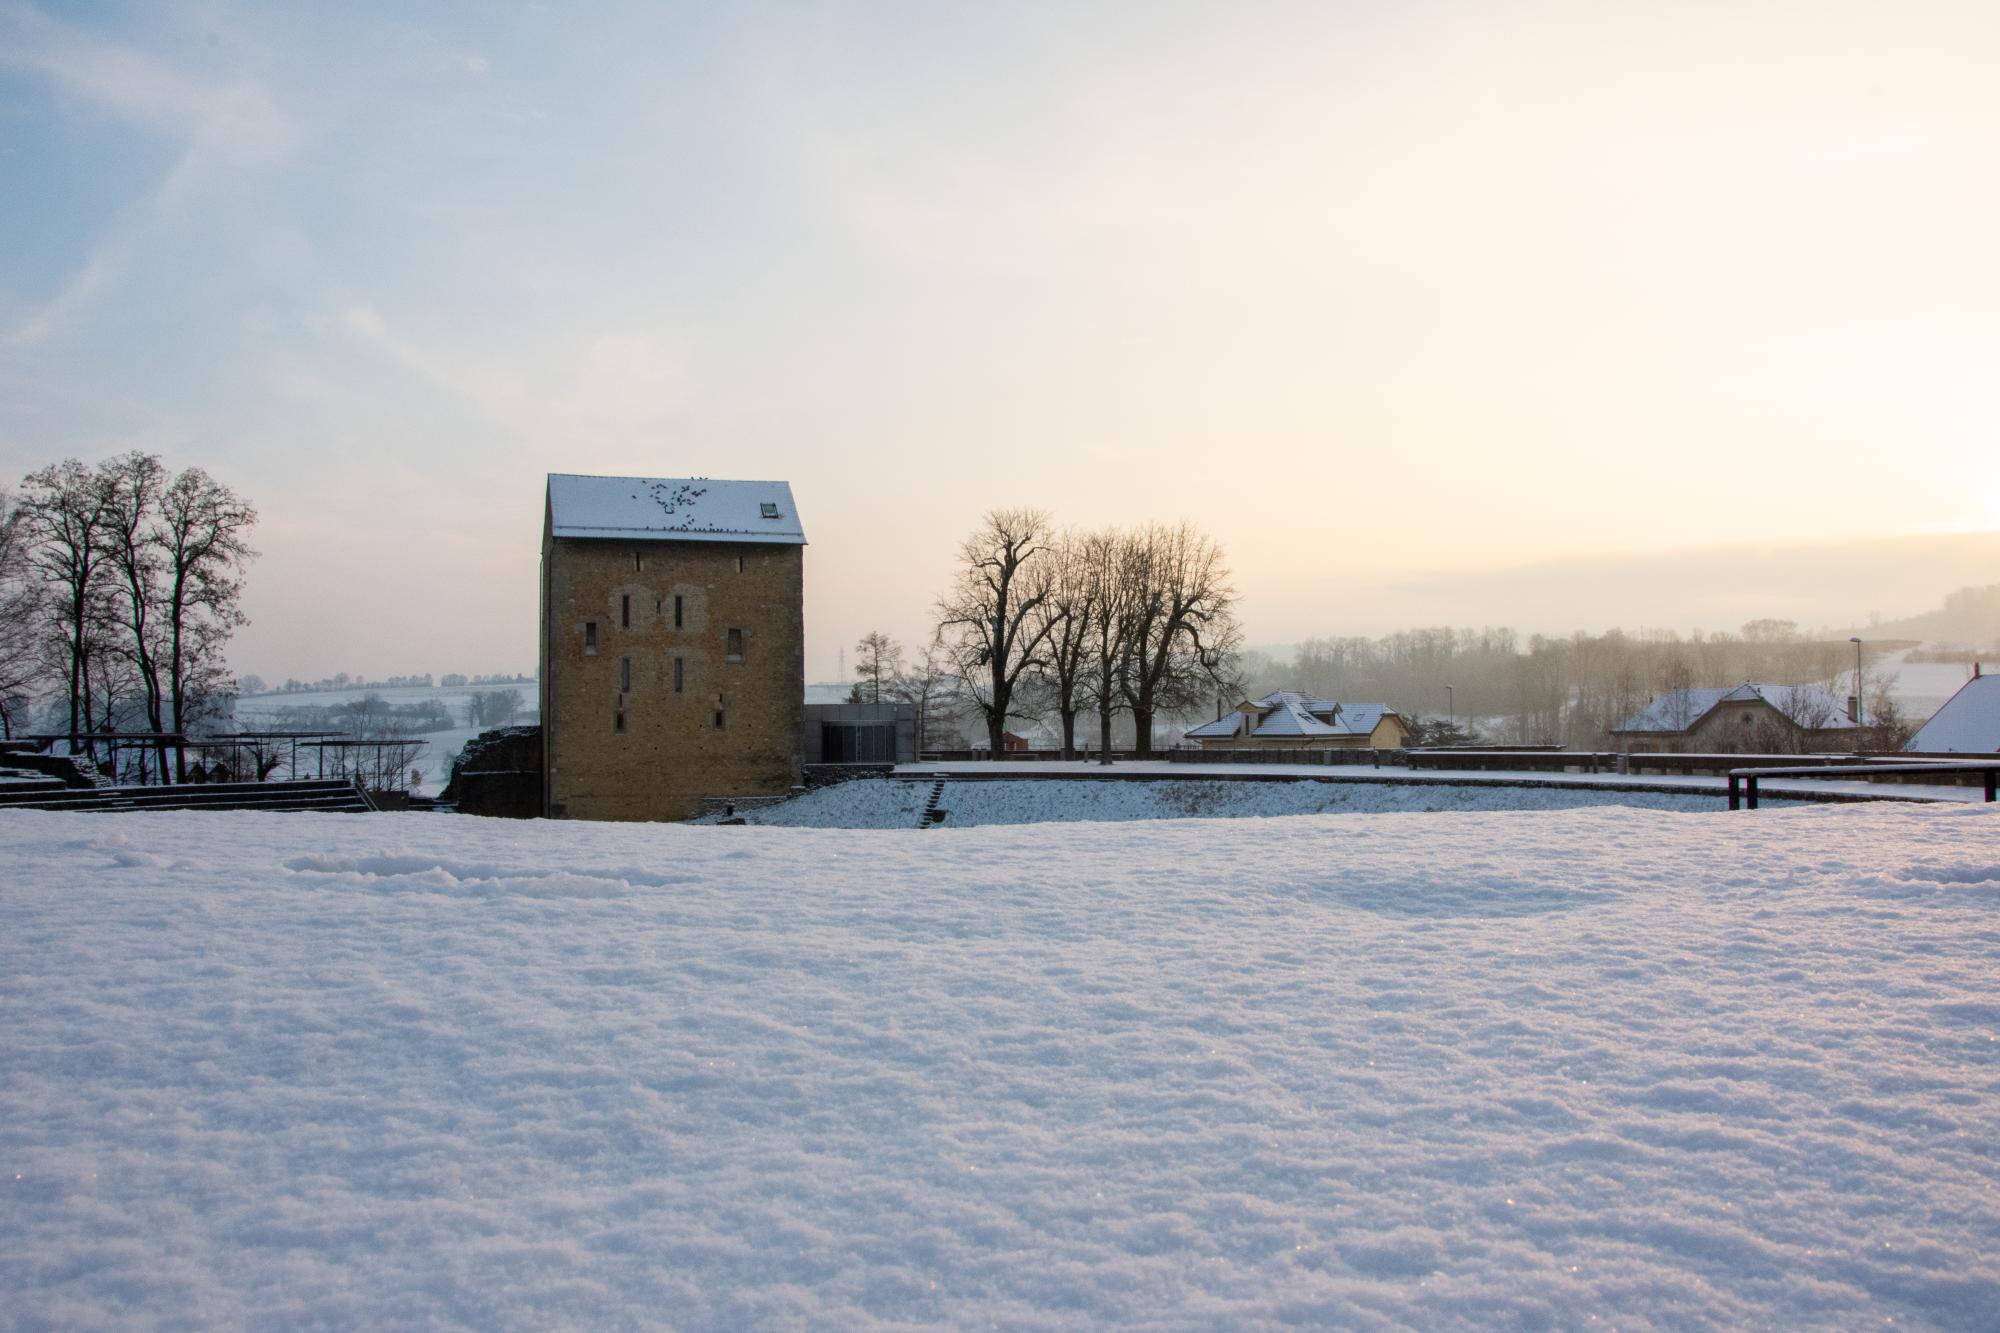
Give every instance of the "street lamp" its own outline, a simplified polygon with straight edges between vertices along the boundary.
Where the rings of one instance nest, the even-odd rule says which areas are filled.
[[[1855,645],[1855,676],[1853,704],[1851,711],[1852,720],[1858,725],[1861,723],[1863,710],[1862,669],[1862,638],[1851,636],[1849,641]]]
[[[1448,696],[1448,734],[1455,731],[1455,697],[1453,686],[1446,684],[1445,688]]]

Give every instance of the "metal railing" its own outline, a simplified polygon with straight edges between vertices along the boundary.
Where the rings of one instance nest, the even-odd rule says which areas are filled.
[[[2000,762],[1888,762],[1860,764],[1736,768],[1728,773],[1728,809],[1759,809],[1759,782],[1767,778],[1830,778],[1871,782],[1908,774],[1942,773],[1979,775],[1983,778],[1984,800],[1992,804],[2000,787]]]

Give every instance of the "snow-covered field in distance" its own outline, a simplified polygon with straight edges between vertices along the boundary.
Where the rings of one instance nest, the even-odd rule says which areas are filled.
[[[246,730],[279,728],[280,709],[309,707],[328,708],[375,695],[398,707],[435,701],[445,704],[457,724],[449,730],[409,733],[426,743],[415,765],[423,774],[423,782],[414,789],[418,794],[435,795],[449,779],[449,760],[469,739],[496,724],[474,726],[466,721],[472,695],[497,690],[513,690],[521,696],[523,707],[509,725],[532,725],[538,720],[539,698],[537,682],[457,686],[405,686],[272,693],[245,697],[236,703],[234,729]]]
[[[2000,1289],[2000,825],[1984,806],[1862,806],[1699,814],[1624,809],[1101,823],[889,832],[528,823],[430,816],[5,814],[0,831],[0,1283],[8,1324],[41,1325],[839,1326],[1846,1327],[1992,1328]]]
[[[1889,687],[1892,698],[1914,726],[1919,727],[1947,700],[1962,687],[1971,674],[1971,667],[1958,663],[1908,662],[1909,650],[1890,655],[1864,672],[1864,681],[1872,693],[1872,680],[1880,673],[1894,673]],[[1851,682],[1846,688],[1851,693]]]

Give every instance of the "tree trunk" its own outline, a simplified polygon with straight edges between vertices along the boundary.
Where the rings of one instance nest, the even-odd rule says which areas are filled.
[[[1075,733],[1078,710],[1072,708],[1060,712],[1063,736],[1062,745],[1062,757],[1066,762],[1076,759],[1075,742]]]
[[[1112,764],[1112,711],[1102,706],[1099,710],[1100,734],[1100,763],[1106,767]]]
[[[1135,731],[1135,757],[1144,758],[1152,758],[1152,726],[1154,711],[1150,705],[1142,707],[1135,704],[1132,708]]]

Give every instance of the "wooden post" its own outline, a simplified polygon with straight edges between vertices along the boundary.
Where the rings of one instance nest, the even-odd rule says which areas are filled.
[[[1728,809],[1735,812],[1741,808],[1740,780],[1737,774],[1732,772],[1728,776]]]

